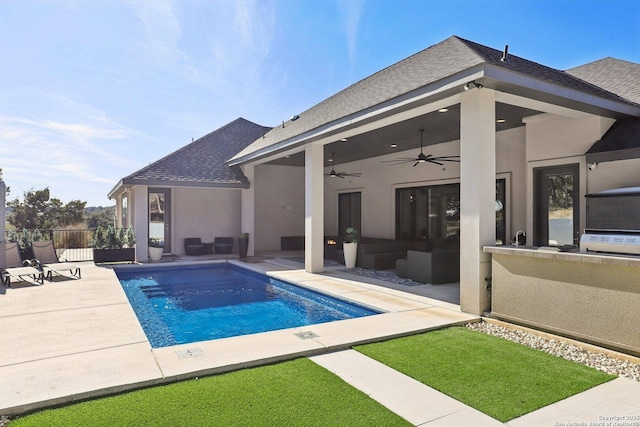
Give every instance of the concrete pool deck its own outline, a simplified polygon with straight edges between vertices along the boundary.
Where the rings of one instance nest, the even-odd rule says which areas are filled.
[[[42,286],[20,283],[0,289],[0,319],[2,326],[0,337],[0,414],[9,415],[135,388],[307,356],[316,356],[326,364],[336,363],[347,377],[357,375],[344,372],[344,364],[354,357],[348,349],[353,345],[435,329],[454,324],[464,324],[479,317],[461,313],[457,305],[374,285],[359,276],[352,281],[344,273],[329,270],[323,274],[311,274],[270,262],[242,263],[245,267],[382,310],[384,314],[363,318],[157,349],[152,349],[112,269],[82,262],[82,280],[60,279]],[[417,425],[433,421],[443,425],[456,425],[457,416],[473,414],[479,425],[502,424],[434,391],[428,391],[426,401],[414,389],[432,390],[413,384],[405,392],[397,391],[395,399],[405,413],[404,417]],[[637,402],[635,407],[607,404],[604,393],[591,392],[604,403],[599,406],[602,415],[624,411],[626,416],[640,413],[640,383],[620,379],[611,383],[620,384],[628,402]],[[449,409],[425,416],[425,402],[435,398]],[[380,386],[394,387],[396,375],[385,370],[385,380]],[[555,412],[543,416],[561,421],[564,409],[561,405]],[[378,394],[363,390],[386,406],[392,407],[395,403],[375,398]],[[412,395],[411,403],[407,404],[407,392]]]

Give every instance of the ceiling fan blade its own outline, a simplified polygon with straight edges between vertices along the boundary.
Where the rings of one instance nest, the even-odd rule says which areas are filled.
[[[413,167],[417,166],[420,162],[419,161],[415,161],[417,162],[413,164]]]
[[[439,157],[432,157],[432,158],[440,161],[459,162],[460,162],[459,157],[460,156],[443,156]]]
[[[442,165],[444,164],[437,161],[432,158],[432,159],[427,160],[428,162],[439,165],[443,166]]]
[[[397,158],[399,159],[385,160],[381,161],[384,163],[391,162],[410,162],[418,160],[415,158]]]

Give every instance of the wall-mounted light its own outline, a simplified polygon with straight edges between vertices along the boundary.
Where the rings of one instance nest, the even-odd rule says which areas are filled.
[[[592,162],[594,163],[589,164],[588,168],[589,170],[593,170],[597,168],[598,164],[597,162]]]
[[[297,121],[295,120],[299,119],[300,116],[298,115],[294,115],[289,119],[292,121]]]
[[[482,89],[484,86],[474,80],[474,81],[467,83],[464,86],[464,90],[467,91],[472,87],[479,88],[477,89]]]

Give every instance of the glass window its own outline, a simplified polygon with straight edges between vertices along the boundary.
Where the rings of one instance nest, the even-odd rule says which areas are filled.
[[[458,239],[460,234],[460,187],[459,183],[434,186],[403,188],[396,190],[396,238],[400,240],[421,240]],[[506,217],[505,213],[506,199],[506,179],[498,179],[496,183],[496,244],[504,244],[506,240]]]
[[[123,196],[121,202],[121,227],[125,227],[129,226],[128,222],[127,214],[128,216],[128,198],[127,196]]]

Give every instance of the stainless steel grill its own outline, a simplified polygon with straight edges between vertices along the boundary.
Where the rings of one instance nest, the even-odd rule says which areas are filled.
[[[640,187],[629,187],[609,190],[593,194],[586,195],[587,209],[587,228],[581,237],[580,246],[581,251],[601,252],[640,255]]]
[[[630,230],[597,230],[587,229],[581,237],[580,244],[580,251],[600,252],[624,254],[629,254],[640,255],[640,231]]]

